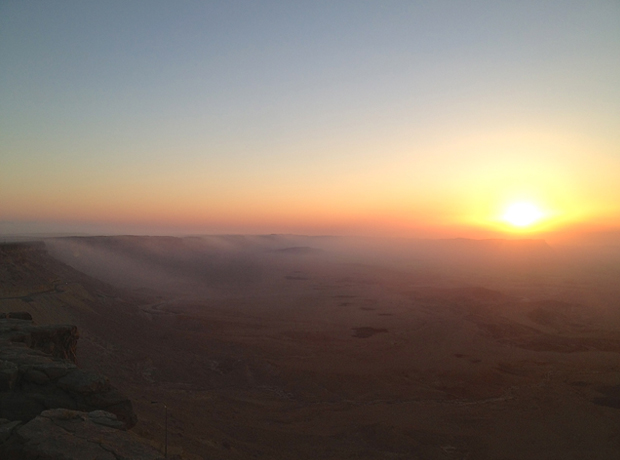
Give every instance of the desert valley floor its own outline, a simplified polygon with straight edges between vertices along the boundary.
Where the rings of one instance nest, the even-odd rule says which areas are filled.
[[[618,458],[620,445],[620,265],[615,258],[600,260],[577,255],[564,256],[540,241],[446,241],[431,248],[385,249],[361,253],[358,247],[346,251],[321,238],[269,236],[186,238],[138,237],[56,238],[33,244],[0,245],[0,311],[30,311],[37,323],[73,323],[79,327],[78,362],[83,367],[101,372],[132,399],[140,421],[134,430],[161,448],[164,435],[163,403],[168,407],[169,452],[191,459],[609,459]]]

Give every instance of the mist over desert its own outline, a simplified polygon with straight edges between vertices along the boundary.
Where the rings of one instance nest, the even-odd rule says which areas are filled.
[[[133,401],[139,422],[133,430],[161,449],[164,425],[161,403],[168,407],[169,452],[187,459],[314,458],[524,459],[614,458],[620,447],[617,429],[620,419],[620,320],[618,275],[620,270],[617,248],[554,247],[541,240],[401,240],[283,235],[180,237],[131,236],[50,238],[44,241],[45,251],[17,256],[2,245],[2,311],[30,311],[37,323],[75,323],[79,328],[78,364],[104,374]]]

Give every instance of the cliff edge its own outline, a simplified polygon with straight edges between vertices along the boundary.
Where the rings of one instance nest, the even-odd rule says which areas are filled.
[[[51,460],[92,458],[117,460],[121,458],[142,459],[161,459],[160,453],[127,430],[136,424],[137,420],[130,400],[112,386],[106,377],[78,368],[75,360],[78,335],[77,327],[69,325],[36,326],[28,312],[0,313],[0,457],[9,460],[46,458]]]

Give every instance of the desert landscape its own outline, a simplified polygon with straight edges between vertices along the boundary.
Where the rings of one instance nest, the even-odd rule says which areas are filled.
[[[400,240],[268,235],[260,236],[158,237],[86,237],[52,238],[39,242],[2,244],[0,312],[29,311],[38,324],[69,323],[79,326],[78,366],[102,374],[131,399],[139,421],[133,430],[161,451],[164,447],[164,404],[168,412],[168,452],[186,459],[341,459],[345,458],[462,459],[613,459],[620,450],[620,377],[619,252],[611,246],[596,250],[551,246],[542,240]]]
[[[620,1],[423,0],[363,1],[219,1],[45,2],[0,0],[0,431],[0,460],[251,460],[603,460],[620,458],[620,29]]]

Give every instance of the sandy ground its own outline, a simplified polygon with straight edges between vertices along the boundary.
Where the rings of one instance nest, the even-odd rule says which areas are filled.
[[[248,276],[247,263],[240,268],[244,282],[234,283],[234,270],[216,287],[179,273],[174,284],[114,287],[79,272],[50,257],[16,260],[3,259],[3,287],[0,310],[29,310],[39,322],[76,322],[82,332],[78,352],[81,365],[104,373],[133,400],[140,420],[135,430],[161,446],[164,435],[163,403],[168,407],[169,451],[189,458],[358,459],[613,459],[620,453],[620,329],[613,305],[615,288],[606,272],[599,277],[562,271],[522,272],[506,277],[497,272],[459,271],[334,260],[300,251],[281,263],[262,264],[259,277]],[[57,249],[56,256],[73,261]]]

